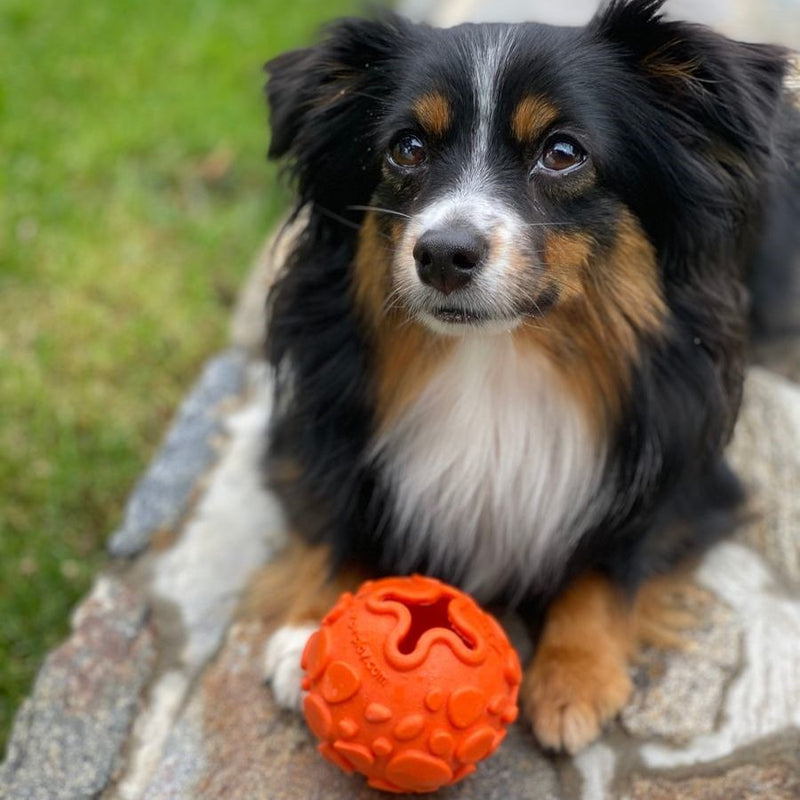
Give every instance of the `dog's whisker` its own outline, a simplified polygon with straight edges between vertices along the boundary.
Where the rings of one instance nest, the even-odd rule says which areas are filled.
[[[317,206],[317,209],[324,215],[342,224],[355,230],[360,230],[362,226],[358,223],[348,219],[328,209],[321,206]]]
[[[350,220],[326,208],[317,205],[318,210],[324,215],[351,229],[359,231],[361,230],[361,225],[354,221]],[[379,235],[387,244],[396,245],[395,241],[388,235],[380,232]]]
[[[548,228],[553,227],[575,227],[574,223],[566,222],[536,222],[534,223],[523,223],[523,227],[544,227]]]
[[[408,219],[412,219],[411,215],[392,209],[368,205],[351,205],[347,206],[348,210],[374,211],[397,216]]]
[[[361,97],[373,100],[381,103],[385,102],[386,98],[382,97],[362,91],[357,91],[348,89],[347,92],[348,96],[357,97]]]
[[[544,332],[548,332],[550,329],[546,326],[538,323],[534,321],[536,318],[527,315],[522,318],[521,326],[525,328]]]

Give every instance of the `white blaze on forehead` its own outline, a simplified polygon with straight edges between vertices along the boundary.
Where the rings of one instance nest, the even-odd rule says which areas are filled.
[[[487,28],[471,42],[464,53],[465,61],[473,66],[472,83],[474,96],[471,147],[462,157],[461,171],[452,187],[419,214],[419,227],[423,230],[440,227],[457,221],[472,224],[480,231],[487,232],[497,223],[512,219],[520,222],[517,214],[495,195],[491,170],[491,142],[505,62],[513,46],[512,37],[508,29]]]
[[[452,226],[471,227],[485,235],[490,234],[499,224],[517,228],[521,222],[516,212],[501,201],[492,197],[486,191],[465,192],[459,187],[435,201],[413,217],[410,227],[416,235],[432,229],[447,228]]]
[[[474,155],[486,159],[489,154],[492,129],[495,123],[495,119],[501,87],[501,81],[507,60],[513,47],[512,38],[508,30],[489,29],[484,39],[479,42],[474,57],[475,69],[474,80],[477,120]]]

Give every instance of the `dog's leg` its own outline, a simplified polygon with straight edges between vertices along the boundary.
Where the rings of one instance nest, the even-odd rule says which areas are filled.
[[[273,629],[266,645],[264,657],[264,677],[271,685],[274,697],[280,707],[298,710],[302,700],[301,682],[302,672],[300,664],[302,653],[309,638],[318,627],[321,620],[343,592],[353,590],[367,577],[357,570],[350,567],[331,576],[329,549],[325,546],[310,546],[294,541],[287,550],[274,562],[265,566],[251,583],[242,612],[244,617],[259,618]]]
[[[633,687],[627,669],[634,645],[633,606],[608,579],[597,574],[588,574],[575,581],[556,599],[548,610],[536,652],[525,674],[520,697],[524,715],[529,719],[536,737],[544,747],[575,753],[598,736],[604,723],[617,714],[629,698]]]
[[[572,583],[548,610],[536,652],[526,671],[520,696],[523,711],[540,743],[546,747],[574,754],[596,738],[604,725],[623,708],[633,690],[628,667],[643,644],[666,649],[683,649],[688,645],[684,633],[700,623],[701,611],[708,598],[682,569],[669,574],[652,577],[640,586],[635,598],[628,597],[608,579],[598,574],[587,574]]]

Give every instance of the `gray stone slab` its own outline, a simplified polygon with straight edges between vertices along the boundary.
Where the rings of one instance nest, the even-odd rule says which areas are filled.
[[[733,768],[722,775],[675,780],[666,778],[637,778],[623,800],[796,800],[800,795],[800,780],[796,771],[798,765],[780,761],[771,763],[751,764]]]
[[[76,610],[73,635],[47,658],[36,680],[32,695],[24,703],[13,728],[6,761],[0,768],[0,796],[5,800],[88,800],[96,797],[107,785],[120,765],[120,757],[139,706],[141,693],[153,671],[156,657],[154,637],[147,620],[147,609],[144,599],[114,578],[99,578],[92,595]]]
[[[261,656],[266,630],[256,623],[235,625],[216,662],[207,671],[166,745],[164,757],[144,794],[144,800],[242,800],[261,797],[278,800],[378,800],[389,796],[408,797],[412,795],[387,795],[368,788],[364,777],[346,774],[323,759],[317,751],[314,738],[299,715],[277,709],[261,678]],[[530,736],[515,724],[496,754],[480,765],[477,772],[458,785],[435,793],[430,797],[451,800],[558,800],[560,796],[554,765],[538,750]]]
[[[711,733],[717,725],[726,687],[739,667],[741,626],[732,610],[711,595],[699,590],[690,596],[685,606],[698,622],[697,626],[685,631],[681,638],[684,649],[664,649],[649,647],[643,653],[634,675],[635,693],[621,716],[622,725],[628,733],[641,738],[661,737],[675,744],[684,744],[698,736]]]
[[[797,800],[800,796],[800,732],[787,730],[782,735],[766,739],[730,758],[707,765],[677,771],[661,775],[632,774],[616,794],[622,800]]]
[[[174,765],[159,790],[162,797],[170,797],[192,783],[193,753],[202,752],[203,732],[182,711],[186,705],[194,709],[192,694],[199,678],[225,639],[241,595],[255,571],[285,544],[285,522],[277,501],[264,486],[261,465],[272,392],[270,374],[263,364],[251,364],[248,369],[246,400],[236,403],[222,419],[223,447],[218,461],[202,481],[202,490],[176,536],[165,547],[153,548],[142,561],[147,569],[138,570],[143,588],[153,600],[154,622],[160,633],[161,671],[150,686],[147,705],[139,717],[128,750],[126,769],[106,800],[140,800],[166,749]]]
[[[241,394],[244,383],[246,358],[239,349],[232,349],[209,361],[201,377],[181,407],[161,449],[134,490],[125,508],[121,525],[112,535],[108,546],[112,556],[131,557],[146,548],[155,532],[172,529],[187,511],[198,480],[217,459],[214,437],[220,432],[220,404]]]
[[[745,399],[730,450],[732,464],[744,478],[749,492],[751,517],[743,527],[740,537],[761,551],[779,575],[796,587],[800,587],[800,446],[800,385],[761,369],[752,369],[745,386]],[[800,361],[800,345],[795,344],[795,353]]]
[[[694,736],[682,746],[656,740],[648,741],[638,750],[643,763],[650,767],[661,769],[699,764],[728,756],[768,736],[800,727],[800,596],[795,592],[785,595],[776,591],[775,574],[760,555],[750,548],[731,541],[717,546],[705,556],[695,575],[699,584],[721,600],[735,615],[741,628],[741,665],[727,685],[717,720],[712,731]],[[693,691],[699,696],[686,708],[687,714],[701,705],[706,686],[698,680]],[[680,695],[672,699],[677,703],[683,702]]]

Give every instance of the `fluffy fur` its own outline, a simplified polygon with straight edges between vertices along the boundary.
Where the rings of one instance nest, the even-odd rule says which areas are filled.
[[[613,0],[584,28],[519,25],[464,25],[443,31],[394,17],[336,22],[319,45],[280,56],[268,65],[273,138],[269,155],[287,161],[307,223],[271,296],[268,352],[278,380],[267,468],[295,529],[310,543],[330,547],[332,572],[351,563],[375,573],[426,571],[467,588],[483,601],[512,603],[541,628],[546,610],[569,582],[590,571],[629,596],[646,578],[675,564],[730,528],[741,492],[723,457],[739,408],[748,335],[776,336],[800,330],[798,259],[800,251],[800,116],[785,88],[788,54],[776,47],[731,41],[701,26],[664,20],[659,0]],[[431,230],[454,260],[442,268],[420,244]]]
[[[426,558],[432,571],[449,576],[478,598],[491,599],[498,586],[505,585],[514,596],[549,583],[576,545],[571,536],[583,526],[579,516],[593,514],[593,507],[608,499],[599,495],[606,454],[570,393],[546,358],[531,354],[520,355],[509,336],[472,337],[458,346],[448,361],[390,429],[375,439],[374,459],[394,500],[395,525],[399,535],[386,541],[387,556],[400,572],[406,572]]]

